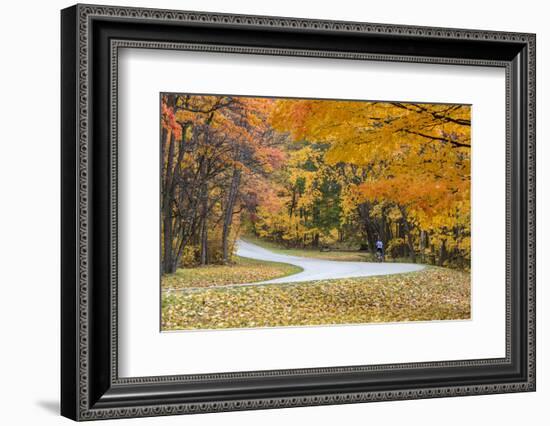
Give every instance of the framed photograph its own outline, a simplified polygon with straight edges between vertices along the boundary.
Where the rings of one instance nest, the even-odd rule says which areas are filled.
[[[535,391],[535,35],[502,32],[84,5],[77,5],[61,11],[62,85],[62,342],[61,413],[74,420],[85,420]]]

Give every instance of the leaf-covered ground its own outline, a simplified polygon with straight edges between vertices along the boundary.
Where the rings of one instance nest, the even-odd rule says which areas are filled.
[[[323,251],[316,249],[285,248],[275,243],[252,236],[247,236],[242,239],[265,248],[273,252],[287,255],[327,260],[344,261],[373,261],[371,254],[367,252],[353,251],[338,251],[334,250],[328,251]]]
[[[174,293],[164,293],[162,299],[162,330],[195,329],[243,328],[387,322],[470,319],[470,274],[443,268],[431,267],[421,271],[405,274],[349,279],[321,281],[305,283],[247,286],[241,287],[192,289]]]
[[[200,288],[225,285],[258,282],[286,276],[297,273],[303,270],[296,266],[283,263],[272,262],[236,257],[234,264],[225,266],[215,265],[194,268],[178,269],[175,274],[165,275],[161,278],[162,289]]]

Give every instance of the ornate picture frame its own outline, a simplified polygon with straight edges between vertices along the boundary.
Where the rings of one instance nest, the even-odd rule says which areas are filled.
[[[74,420],[89,420],[364,402],[535,391],[535,34],[531,34],[240,15],[87,5],[77,5],[61,11],[62,87],[61,153],[62,163],[62,232],[61,333],[62,337],[61,414]],[[178,50],[415,63],[485,66],[503,68],[506,74],[506,246],[506,357],[500,358],[373,365],[329,366],[318,368],[143,377],[118,377],[118,248],[117,183],[118,51],[125,48]]]

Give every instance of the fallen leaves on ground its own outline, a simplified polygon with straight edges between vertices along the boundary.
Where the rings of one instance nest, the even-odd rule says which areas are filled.
[[[168,275],[164,275],[161,280],[162,289],[200,288],[226,285],[258,282],[291,275],[303,271],[299,267],[289,264],[256,260],[245,258],[237,257],[234,264],[228,265],[209,265],[202,267],[178,269],[175,274]]]
[[[371,253],[364,251],[339,251],[337,250],[323,251],[319,249],[307,248],[285,248],[280,245],[273,242],[262,239],[252,236],[247,236],[242,239],[267,249],[273,252],[286,255],[335,261],[373,261],[374,259]]]
[[[220,288],[190,289],[175,293],[164,293],[162,299],[162,330],[243,328],[320,325],[384,322],[470,319],[470,274],[443,268],[430,267],[420,271],[412,273],[360,278],[319,281],[315,282]]]
[[[323,252],[318,250],[304,249],[280,249],[275,251],[276,253],[280,253],[285,255],[302,257],[320,259],[324,260],[339,261],[361,262],[372,261],[373,257],[369,253],[353,251],[348,252],[344,251],[329,251]]]

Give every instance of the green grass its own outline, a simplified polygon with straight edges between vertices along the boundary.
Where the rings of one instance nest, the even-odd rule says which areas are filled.
[[[165,275],[161,278],[161,285],[163,289],[202,288],[206,287],[258,282],[291,275],[303,271],[300,267],[284,263],[263,261],[239,257],[237,256],[234,264],[228,265],[209,265],[201,267],[178,269],[175,274]]]
[[[411,273],[361,278],[331,280],[301,283],[281,284],[218,288],[209,288],[165,294],[162,298],[162,330],[244,328],[390,322],[470,319],[470,277],[468,273],[443,268],[429,267],[421,271]]]

